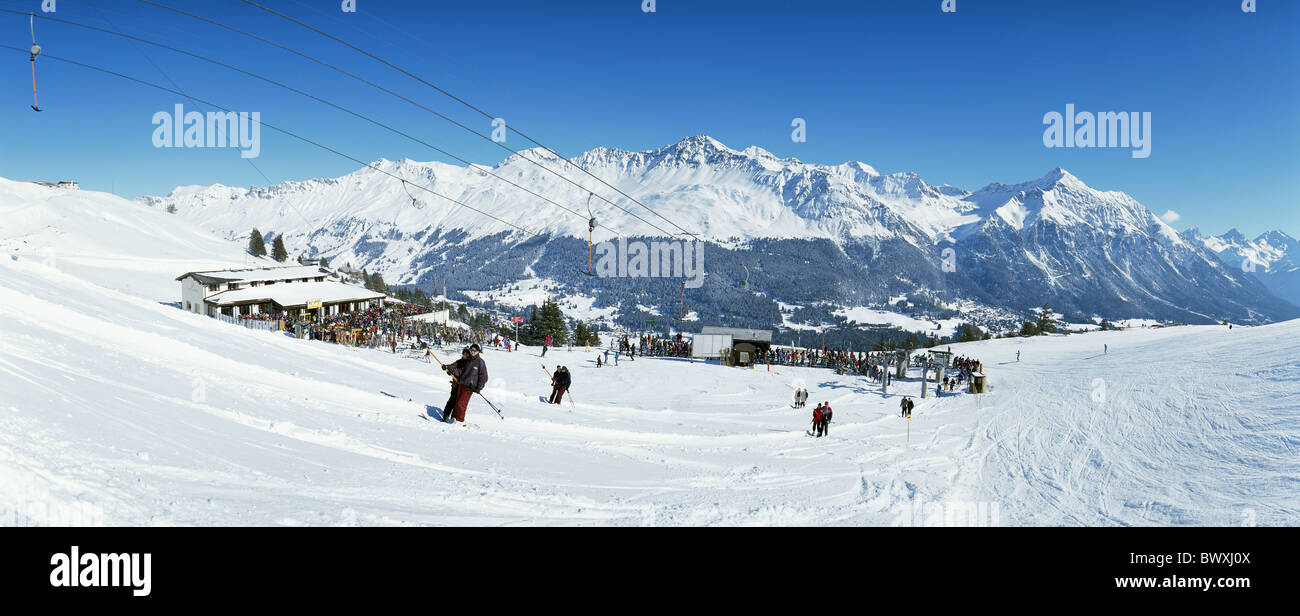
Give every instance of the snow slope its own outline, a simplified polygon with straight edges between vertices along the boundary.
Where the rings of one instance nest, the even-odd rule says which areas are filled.
[[[1252,328],[1176,327],[952,345],[954,351],[983,359],[994,391],[982,397],[960,394],[921,400],[910,424],[896,416],[900,394],[919,394],[919,382],[902,380],[887,397],[865,379],[808,368],[737,369],[665,359],[642,359],[597,369],[594,350],[486,351],[491,381],[485,394],[507,412],[503,421],[475,399],[468,428],[433,422],[446,396],[446,379],[434,366],[381,351],[341,347],[241,328],[162,305],[180,291],[173,279],[195,261],[167,263],[158,256],[192,243],[216,261],[237,251],[162,213],[119,203],[70,205],[57,199],[21,212],[25,226],[3,226],[4,246],[42,241],[59,255],[89,254],[47,261],[38,252],[7,250],[0,267],[0,524],[316,525],[361,524],[837,525],[972,522],[1018,525],[1238,524],[1250,516],[1259,524],[1296,524],[1300,502],[1300,320]],[[829,438],[807,435],[810,410],[789,408],[790,392],[801,385],[837,410]],[[552,406],[537,399],[549,390],[542,365],[568,364],[574,372],[574,405]],[[103,230],[134,217],[159,229],[115,243]],[[980,521],[949,515],[974,503],[987,514]],[[16,206],[3,205],[6,220],[20,220]]]
[[[916,394],[916,382],[904,383],[888,398],[861,379],[810,369],[743,370],[646,358],[596,370],[593,353],[553,349],[544,361],[569,365],[575,373],[575,407],[539,403],[546,379],[535,351],[486,353],[493,381],[486,393],[509,414],[504,422],[475,400],[468,429],[421,419],[445,400],[445,381],[430,365],[377,351],[352,349],[247,330],[88,283],[21,258],[0,269],[0,474],[6,509],[43,521],[30,513],[89,508],[105,524],[894,524],[911,503],[995,503],[1000,524],[1231,524],[1253,509],[1260,524],[1294,524],[1299,510],[1300,356],[1300,322],[1250,328],[1191,327],[974,343],[954,349],[984,359],[996,390],[979,401],[968,395],[922,400],[910,427],[894,415],[899,391]],[[789,392],[799,383],[838,410],[828,439],[807,436],[807,411],[788,408]],[[1106,404],[1092,403],[1094,378],[1107,383]]]
[[[0,178],[0,251],[6,260],[15,257],[38,260],[44,264],[135,295],[170,301],[179,300],[177,276],[187,272],[251,265],[279,265],[272,261],[249,256],[240,245],[221,239],[180,217],[105,193],[48,187]]]

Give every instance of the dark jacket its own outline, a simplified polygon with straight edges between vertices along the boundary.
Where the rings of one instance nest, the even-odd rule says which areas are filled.
[[[555,374],[555,381],[558,386],[567,390],[570,386],[572,381],[571,374],[566,371],[560,371]]]
[[[475,391],[481,390],[488,381],[488,375],[485,363],[481,357],[460,358],[450,366],[451,374],[463,385]]]

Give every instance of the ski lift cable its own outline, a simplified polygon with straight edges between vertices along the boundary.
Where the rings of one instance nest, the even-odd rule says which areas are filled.
[[[283,50],[345,75],[410,104],[486,141],[536,166],[546,172],[584,191],[589,190],[573,180],[515,149],[493,139],[456,120],[383,86],[303,52],[218,21],[149,0],[138,0],[139,2],[167,10],[214,25]],[[649,221],[609,199],[597,194],[600,199],[644,223],[669,236],[677,235]],[[608,229],[618,235],[622,235],[615,231]]]
[[[148,55],[136,45],[135,41],[127,39],[128,43],[170,84],[177,90],[183,92],[182,87]],[[93,10],[118,34],[122,34],[121,29],[102,11],[97,6],[91,5]],[[245,161],[263,178],[268,186],[275,184],[270,179],[251,158],[240,158]],[[291,203],[289,204],[309,227],[312,223],[296,206]],[[184,97],[194,103],[201,111],[204,107],[187,94],[181,93]]]
[[[45,19],[112,35],[154,46],[210,63],[254,78],[326,105],[385,129],[467,165],[473,165],[470,161],[407,133],[352,110],[270,78],[192,52],[151,40],[86,24],[53,17],[40,16]],[[482,172],[530,194],[575,216],[581,217],[581,213],[527,188],[489,170],[477,169]],[[599,225],[617,235],[622,236],[619,232],[604,225]],[[0,9],[0,12],[17,12],[7,9]],[[197,100],[182,93],[181,94],[192,101]],[[404,178],[397,178],[405,184]]]
[[[445,95],[455,101],[489,119],[495,119],[493,115],[456,96],[448,91],[378,56],[319,29],[251,0],[241,0],[242,2],[282,18],[317,33],[371,58]],[[588,171],[568,158],[516,128],[511,128],[514,132],[553,155],[567,162],[572,166],[663,220],[676,227],[684,233],[693,237],[698,236],[665,217],[616,187]]]
[[[260,125],[308,144],[327,151],[363,166],[397,179],[401,178],[389,172],[335,149],[288,130],[263,121]],[[57,56],[45,55],[49,60],[63,62],[135,82],[142,85],[180,96],[185,96],[182,92],[162,85],[104,68]],[[540,237],[541,235],[459,201],[422,186],[415,185],[419,189],[483,215],[531,236]],[[200,98],[192,97],[197,101],[227,113],[233,112],[230,109]],[[13,46],[0,44],[0,48],[24,52],[28,51]]]

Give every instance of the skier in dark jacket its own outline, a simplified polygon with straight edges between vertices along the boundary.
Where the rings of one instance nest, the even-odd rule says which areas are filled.
[[[488,381],[488,375],[485,363],[480,356],[481,349],[478,344],[474,344],[462,351],[462,358],[443,369],[454,378],[451,394],[444,409],[444,419],[447,423],[464,422],[468,403],[473,394],[481,391]]]
[[[553,377],[553,390],[549,402],[555,404],[560,404],[564,395],[568,390],[572,383],[571,375],[566,367],[558,366]]]
[[[831,422],[833,415],[832,409],[828,401],[824,401],[822,406],[823,410],[823,417],[821,431],[821,435],[828,435],[829,423]]]

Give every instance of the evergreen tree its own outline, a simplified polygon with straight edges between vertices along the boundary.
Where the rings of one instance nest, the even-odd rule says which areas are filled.
[[[456,314],[457,320],[464,322],[468,320],[469,316],[469,312],[465,304],[461,304],[458,308]]]
[[[1107,319],[1103,319],[1100,327],[1101,331],[1107,331],[1113,329],[1113,327]]]
[[[169,204],[166,209],[166,213],[174,214],[178,211],[174,203],[173,204]]]
[[[1033,321],[1026,321],[1020,331],[1020,336],[1033,336],[1039,334],[1038,329],[1036,325]]]
[[[567,330],[565,318],[557,303],[547,298],[539,311],[535,305],[530,323],[530,332],[534,339],[534,343],[539,344],[544,341],[546,336],[551,335],[554,345],[563,345],[567,340]]]
[[[318,266],[324,268],[328,268],[329,266],[327,259],[323,256],[321,256],[318,261]]]
[[[267,253],[262,234],[260,233],[258,229],[254,228],[251,233],[248,247],[248,251],[255,256],[264,257]]]
[[[376,292],[383,293],[389,293],[389,287],[384,281],[380,273],[377,272],[371,276],[371,289]]]
[[[1054,316],[1047,303],[1045,302],[1042,308],[1037,324],[1036,328],[1039,334],[1055,333],[1057,331],[1054,322]]]
[[[273,245],[272,252],[272,258],[278,262],[282,263],[288,259],[288,254],[282,239],[282,235],[276,235]]]

